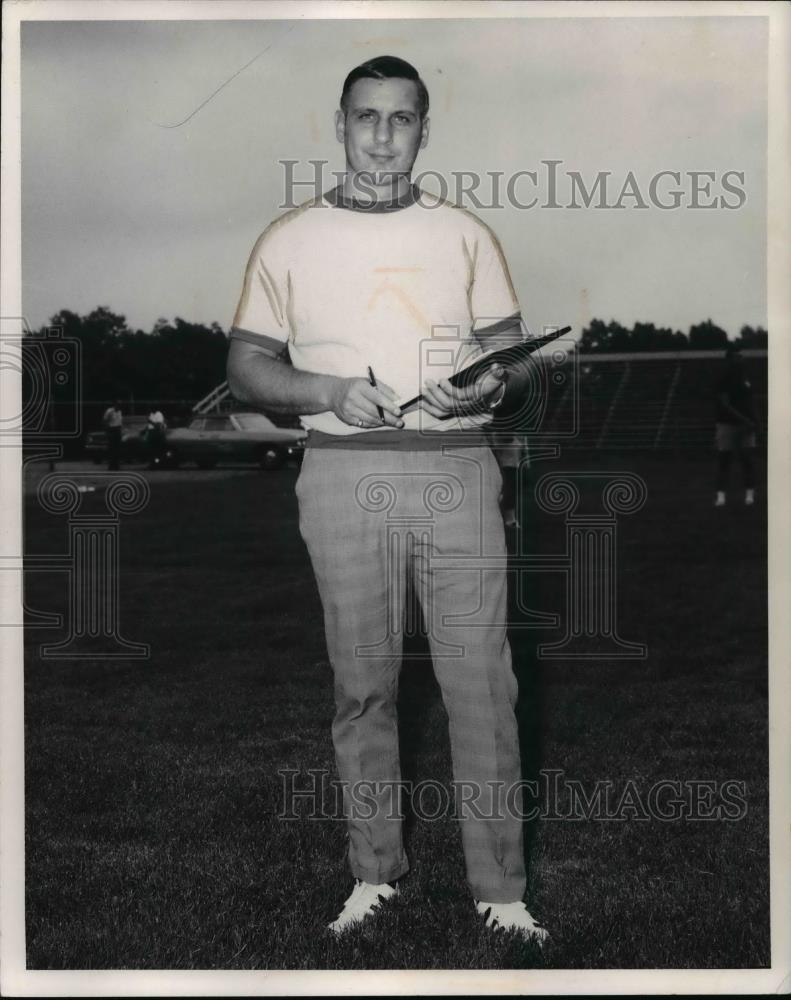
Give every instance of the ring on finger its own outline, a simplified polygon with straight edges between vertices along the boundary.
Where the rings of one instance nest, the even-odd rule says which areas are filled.
[[[362,418],[358,418],[357,421],[357,426],[361,428],[364,427],[364,422]]]

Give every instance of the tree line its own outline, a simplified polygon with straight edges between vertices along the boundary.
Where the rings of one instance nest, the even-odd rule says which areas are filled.
[[[583,330],[579,345],[580,352],[588,353],[633,352],[701,350],[723,351],[731,342],[725,330],[714,324],[710,319],[691,326],[688,333],[656,326],[652,323],[637,322],[631,329],[613,320],[607,323],[594,318],[589,325]],[[767,349],[767,331],[761,327],[745,326],[741,328],[739,336],[735,341],[744,349]]]
[[[150,331],[129,328],[125,317],[102,306],[83,316],[62,309],[36,334],[43,335],[49,330],[59,329],[63,338],[78,340],[80,345],[81,395],[84,403],[120,400],[127,410],[135,408],[135,401],[169,406],[178,402],[194,404],[224,380],[228,343],[225,331],[217,324],[192,323],[177,317],[172,322],[159,318]],[[729,342],[726,332],[709,320],[692,326],[688,333],[657,327],[651,323],[637,323],[630,329],[617,322],[593,319],[583,331],[579,346],[584,353],[698,350],[723,350]],[[768,335],[762,327],[743,326],[737,341],[744,347],[766,348]],[[55,386],[55,402],[60,394]]]
[[[38,334],[43,336],[49,330],[60,330],[63,338],[76,340],[80,343],[82,396],[85,401],[120,401],[127,405],[132,400],[154,402],[197,401],[208,393],[224,379],[228,342],[225,333],[217,323],[206,324],[192,323],[177,317],[173,322],[159,318],[151,331],[129,328],[125,317],[103,306],[84,316],[61,309]]]

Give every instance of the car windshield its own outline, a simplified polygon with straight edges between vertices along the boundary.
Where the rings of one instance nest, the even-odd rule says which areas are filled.
[[[245,431],[257,431],[255,430],[267,431],[271,430],[274,426],[270,420],[262,414],[252,413],[246,413],[244,414],[236,414],[235,417],[240,428]]]

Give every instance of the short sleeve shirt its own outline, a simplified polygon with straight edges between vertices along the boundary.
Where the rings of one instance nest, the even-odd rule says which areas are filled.
[[[422,192],[408,204],[391,211],[354,210],[343,206],[334,192],[291,211],[270,225],[258,240],[250,257],[231,335],[250,342],[277,356],[287,348],[292,362],[297,369],[345,377],[365,377],[370,366],[378,380],[391,386],[403,401],[418,394],[426,378],[446,378],[483,349],[479,345],[490,337],[493,348],[504,331],[519,325],[519,307],[500,245],[491,230],[473,214]],[[305,427],[338,436],[358,432],[329,412],[302,416]],[[467,416],[461,420],[434,421],[437,430],[460,429],[489,419]],[[432,427],[425,414],[407,412],[404,417],[407,429]]]

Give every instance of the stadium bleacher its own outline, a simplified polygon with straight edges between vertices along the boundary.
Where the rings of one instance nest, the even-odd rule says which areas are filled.
[[[685,351],[620,354],[582,354],[577,359],[575,379],[567,378],[559,390],[547,379],[548,403],[543,427],[533,437],[546,441],[555,438],[569,448],[624,449],[711,448],[713,442],[715,386],[724,364],[722,351]],[[766,425],[767,395],[767,350],[745,350],[743,354],[748,376],[753,384],[761,427]],[[572,426],[575,407],[577,415],[577,433],[570,436],[568,429]],[[765,444],[765,436],[759,433],[759,446]]]

